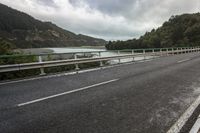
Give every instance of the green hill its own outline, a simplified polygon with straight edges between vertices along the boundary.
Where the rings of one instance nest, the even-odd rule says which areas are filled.
[[[150,32],[144,33],[146,34],[142,36],[138,39],[134,39],[126,41],[116,41],[110,42],[106,44],[106,48],[111,50],[116,49],[128,49],[147,48],[156,48],[173,47],[192,46],[200,46],[200,13],[197,13],[193,14],[185,14],[177,16],[173,16],[166,22],[160,27],[156,30],[154,29]]]
[[[106,41],[102,39],[99,39],[79,34],[80,35],[77,35],[69,31],[63,29],[50,22],[43,22],[36,19],[24,13],[11,8],[2,4],[0,4],[0,38],[3,39],[8,40],[14,44],[15,44],[17,48],[30,48],[35,47],[33,48],[48,47],[56,47],[77,46],[102,46],[106,44]]]

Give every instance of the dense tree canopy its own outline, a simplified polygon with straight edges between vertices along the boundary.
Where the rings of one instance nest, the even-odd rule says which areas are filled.
[[[150,32],[145,33],[145,34],[138,39],[134,39],[126,41],[116,41],[110,42],[106,44],[106,48],[110,50],[117,49],[129,49],[148,48],[156,48],[173,47],[192,46],[199,46],[200,44],[200,13],[197,13],[193,14],[185,14],[177,16],[173,16],[166,22],[160,27],[156,30],[154,29]]]

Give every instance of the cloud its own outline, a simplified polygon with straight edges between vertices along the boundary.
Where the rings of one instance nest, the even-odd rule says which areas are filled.
[[[157,28],[158,27],[171,16],[176,14],[189,13],[199,12],[200,8],[200,0],[162,0],[163,1],[157,0],[118,0],[15,0],[15,2],[12,0],[0,0],[0,2],[7,5],[17,9],[25,12],[41,20],[47,21],[51,21],[65,29],[69,30],[78,34],[84,34],[106,39],[107,40],[114,40],[121,39],[123,40],[138,37],[153,28]]]
[[[45,6],[56,7],[57,7],[54,1],[52,0],[37,0],[36,2],[39,4],[41,4]]]

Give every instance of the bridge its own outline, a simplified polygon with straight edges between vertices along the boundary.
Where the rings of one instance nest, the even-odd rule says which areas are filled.
[[[190,48],[178,48],[156,49],[145,49],[138,52],[136,50],[126,51],[117,51],[118,55],[106,57],[101,56],[102,51],[98,51],[99,57],[76,58],[78,53],[73,53],[75,59],[44,61],[41,56],[46,56],[46,54],[38,55],[38,62],[18,64],[2,65],[0,68],[0,73],[39,68],[42,76],[36,76],[31,78],[8,81],[1,81],[0,86],[0,132],[5,133],[20,133],[25,132],[33,133],[40,132],[53,133],[57,132],[78,133],[143,133],[185,132],[189,132],[193,125],[186,126],[188,121],[194,114],[193,112],[200,110],[198,97],[200,93],[200,60],[199,47],[194,47]],[[74,71],[51,75],[45,74],[45,68],[66,65],[75,65]],[[90,63],[92,62],[100,62],[100,66],[94,69],[80,70],[79,65],[83,63]],[[118,63],[113,65],[107,65],[103,62],[111,60],[118,60]],[[139,61],[134,60],[138,57],[145,57]],[[130,59],[129,62],[122,62],[123,59]]]

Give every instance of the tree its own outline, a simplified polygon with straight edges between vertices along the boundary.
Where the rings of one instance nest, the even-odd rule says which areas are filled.
[[[194,14],[185,14],[177,16],[173,16],[159,28],[155,30],[156,29],[151,30],[151,32],[147,32],[142,36],[138,39],[128,40],[129,41],[112,42],[108,42],[110,43],[105,46],[112,46],[110,47],[105,47],[108,49],[112,48],[113,49],[128,49],[147,48],[153,48],[153,47],[157,48],[162,47],[160,48],[169,47],[176,47],[195,46],[199,46],[200,44],[200,13],[196,13]]]

